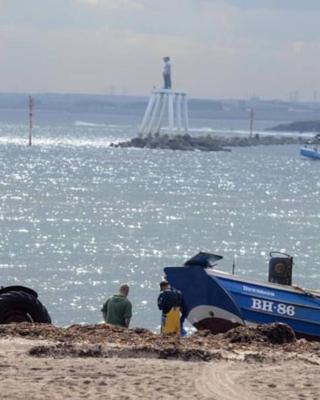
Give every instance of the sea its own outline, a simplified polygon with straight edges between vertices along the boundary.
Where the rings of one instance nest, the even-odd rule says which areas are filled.
[[[63,326],[79,323],[98,323],[102,321],[100,309],[105,300],[117,291],[120,283],[128,283],[134,313],[131,326],[144,327],[155,331],[159,330],[160,313],[157,307],[157,298],[164,267],[180,265],[201,250],[224,256],[218,268],[231,273],[233,262],[237,275],[267,280],[269,251],[281,251],[294,256],[294,284],[319,290],[320,268],[320,163],[299,156],[299,145],[267,146],[232,148],[232,152],[190,152],[109,147],[114,143],[135,137],[147,99],[128,99],[125,107],[118,107],[114,98],[105,110],[88,96],[85,102],[71,102],[70,97],[59,97],[59,106],[44,101],[45,96],[35,103],[32,147],[28,145],[28,110],[19,104],[0,108],[0,284],[4,286],[21,284],[35,289],[56,325]],[[249,122],[245,117],[234,118],[229,111],[212,117],[208,105],[198,118],[193,118],[190,109],[190,126],[192,134],[248,134]],[[254,123],[256,131],[264,135],[264,129],[282,121],[280,116],[270,113]]]

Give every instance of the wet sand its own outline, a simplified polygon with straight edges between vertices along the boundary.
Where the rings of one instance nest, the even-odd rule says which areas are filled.
[[[209,400],[298,399],[320,399],[320,383],[318,378],[320,371],[320,343],[301,340],[280,344],[273,344],[258,337],[248,338],[245,333],[239,340],[239,335],[224,335],[214,336],[206,334],[184,339],[164,338],[143,330],[125,330],[104,326],[75,326],[68,329],[24,324],[0,327],[0,355],[1,399],[19,400],[38,399],[185,399]]]

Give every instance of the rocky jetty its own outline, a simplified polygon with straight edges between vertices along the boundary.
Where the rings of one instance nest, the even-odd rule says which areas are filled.
[[[286,124],[281,124],[271,128],[266,129],[269,131],[286,132],[310,133],[313,133],[320,132],[320,120],[314,120],[312,121],[298,121]]]
[[[128,141],[115,144],[111,143],[111,147],[116,147],[127,148],[132,147],[137,148],[160,149],[166,149],[188,151],[192,151],[196,150],[201,151],[231,151],[230,147],[243,147],[263,145],[274,145],[297,144],[305,143],[305,139],[298,137],[292,137],[264,136],[256,135],[252,137],[234,137],[212,136],[210,135],[197,137],[186,134],[184,135],[176,135],[172,136],[166,135],[161,135],[149,136],[144,138],[136,137]]]

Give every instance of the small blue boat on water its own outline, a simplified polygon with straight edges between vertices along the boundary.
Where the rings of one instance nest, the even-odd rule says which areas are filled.
[[[276,322],[285,323],[292,327],[298,337],[304,337],[310,339],[320,339],[320,293],[315,291],[307,290],[292,285],[292,275],[293,259],[289,255],[277,252],[270,253],[269,270],[269,281],[265,283],[247,279],[231,274],[220,271],[215,268],[217,263],[223,257],[213,254],[201,252],[189,260],[181,267],[168,267],[164,269],[166,277],[171,285],[182,291],[185,305],[186,316],[190,323],[198,329],[208,329],[213,333],[221,333],[239,325],[266,324]]]
[[[310,158],[315,159],[320,159],[320,152],[318,148],[304,147],[303,146],[300,150],[300,155]]]
[[[313,159],[320,159],[320,134],[317,134],[311,139],[302,147],[300,149],[300,155],[306,157]]]

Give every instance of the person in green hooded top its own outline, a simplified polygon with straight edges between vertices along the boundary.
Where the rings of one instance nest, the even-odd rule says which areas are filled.
[[[104,321],[109,324],[120,326],[128,328],[130,323],[130,320],[132,316],[132,305],[129,299],[127,298],[129,293],[129,286],[126,284],[122,284],[119,289],[119,294],[116,294],[107,299],[103,306],[101,310],[103,315]]]

